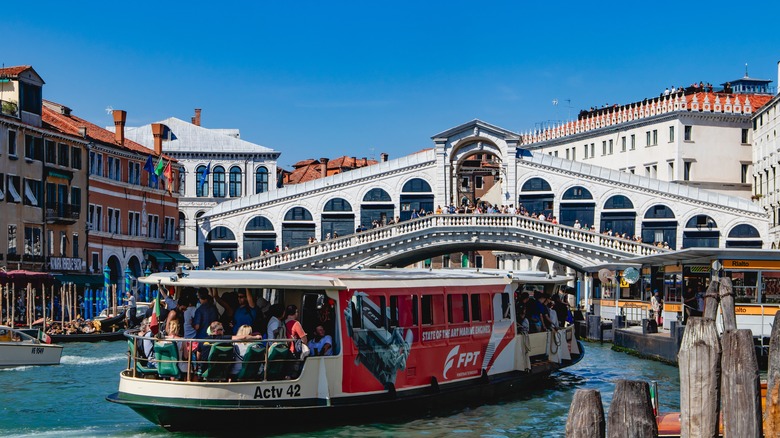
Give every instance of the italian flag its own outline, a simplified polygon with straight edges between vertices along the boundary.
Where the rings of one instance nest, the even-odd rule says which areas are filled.
[[[156,335],[159,331],[159,321],[161,312],[159,296],[159,291],[156,295],[154,302],[154,309],[150,319],[150,329],[153,335]]]

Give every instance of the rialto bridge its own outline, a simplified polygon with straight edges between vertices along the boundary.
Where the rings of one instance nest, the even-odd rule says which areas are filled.
[[[433,136],[434,147],[418,153],[312,181],[224,202],[198,218],[201,268],[214,266],[224,259],[244,259],[230,269],[311,268],[366,266],[406,266],[435,256],[460,251],[491,250],[506,254],[521,254],[548,260],[577,270],[630,257],[689,247],[717,247],[764,248],[768,231],[768,214],[748,200],[524,150],[516,133],[476,120]],[[474,207],[488,205],[511,207],[508,213],[477,213]],[[451,204],[457,208],[456,214],[431,214],[417,218],[415,212],[445,209]],[[533,214],[556,217],[556,223],[534,219]],[[520,204],[530,216],[513,213]],[[278,248],[279,252],[261,254]]]

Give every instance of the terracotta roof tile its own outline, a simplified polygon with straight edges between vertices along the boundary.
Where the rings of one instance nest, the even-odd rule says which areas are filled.
[[[123,145],[119,145],[116,141],[114,133],[76,116],[63,114],[49,107],[49,105],[62,105],[49,101],[45,101],[48,105],[44,104],[43,108],[42,119],[46,125],[65,134],[81,137],[79,130],[80,127],[86,127],[87,131],[87,138],[93,141],[121,148],[145,155],[154,154],[154,151],[140,144],[126,138]],[[176,162],[176,160],[168,156],[163,154],[164,158]]]
[[[0,76],[16,77],[21,73],[33,67],[29,65],[22,65],[20,66],[13,66],[2,68],[0,68]]]

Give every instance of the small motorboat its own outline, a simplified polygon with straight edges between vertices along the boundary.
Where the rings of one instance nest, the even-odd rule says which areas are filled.
[[[0,326],[0,368],[35,365],[59,365],[63,347],[59,345],[45,343],[32,336],[29,335],[20,330],[5,326]]]
[[[118,341],[125,339],[124,330],[119,330],[114,332],[102,332],[84,333],[62,334],[50,334],[51,341],[57,343],[82,342]]]

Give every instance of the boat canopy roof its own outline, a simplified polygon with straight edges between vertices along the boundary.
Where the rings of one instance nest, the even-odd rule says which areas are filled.
[[[329,290],[368,288],[395,288],[435,286],[472,286],[489,284],[504,285],[510,284],[511,280],[508,276],[489,273],[455,270],[369,269],[365,270],[278,271],[239,271],[193,270],[187,271],[180,277],[174,272],[162,272],[139,278],[140,282],[146,284],[161,284],[168,287],[248,288],[307,289],[312,290],[331,289]]]

